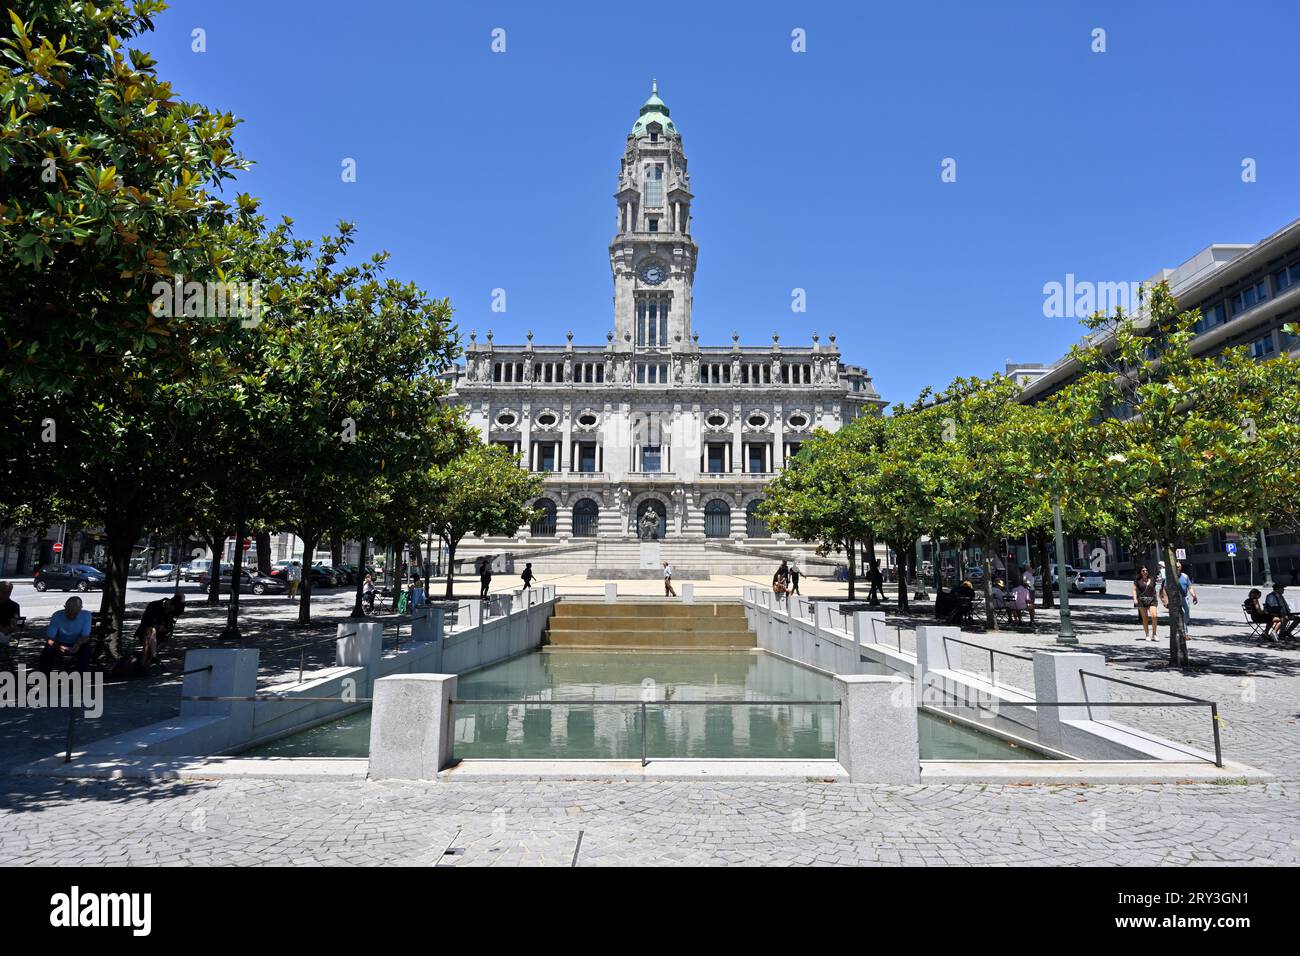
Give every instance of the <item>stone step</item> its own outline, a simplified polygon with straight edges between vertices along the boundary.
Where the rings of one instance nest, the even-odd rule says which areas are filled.
[[[713,632],[701,632],[676,629],[665,630],[611,631],[589,631],[552,627],[548,635],[548,644],[558,647],[624,647],[753,648],[757,646],[755,634],[746,630],[737,630]]]
[[[551,618],[551,626],[587,631],[604,630],[615,632],[626,630],[650,630],[657,626],[661,628],[686,629],[703,631],[747,630],[747,624],[743,616],[687,617],[658,620],[650,617],[629,615],[607,616],[562,616],[557,614]]]
[[[557,605],[553,618],[558,619],[597,619],[606,620],[622,618],[663,621],[704,620],[721,620],[742,621],[746,620],[743,606],[737,605],[629,604],[607,604],[577,605],[562,601]]]

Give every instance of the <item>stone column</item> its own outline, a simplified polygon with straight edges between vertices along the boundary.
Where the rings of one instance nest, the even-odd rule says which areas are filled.
[[[733,403],[733,430],[732,453],[732,472],[738,474],[744,472],[743,433],[742,406],[738,403]]]
[[[917,713],[909,680],[899,675],[834,675],[835,696],[840,703],[836,745],[836,758],[848,774],[851,783],[913,784],[920,782],[920,763]]]
[[[562,408],[562,443],[559,462],[559,471],[563,473],[569,472],[571,467],[572,447],[572,435],[571,404],[565,403]]]
[[[432,674],[386,676],[375,682],[370,733],[369,777],[373,780],[395,779],[432,780],[451,762],[453,730],[450,700],[454,697],[457,681],[456,675]]]
[[[776,471],[784,467],[784,438],[783,434],[784,424],[783,405],[777,404],[774,409],[773,423],[772,466],[771,470]]]

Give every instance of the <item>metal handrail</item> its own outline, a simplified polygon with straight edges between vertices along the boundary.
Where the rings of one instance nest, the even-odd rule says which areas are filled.
[[[638,706],[640,714],[641,764],[644,768],[648,763],[646,735],[648,706],[706,705],[743,706],[841,706],[841,701],[837,699],[799,700],[753,700],[731,699],[697,700],[663,700],[647,701],[643,700],[582,698],[568,699],[475,699],[453,698],[448,701],[448,720],[454,725],[452,710],[456,704],[531,705],[550,706],[556,705],[571,706],[593,705],[602,706]]]
[[[1087,671],[1079,668],[1080,683],[1086,697],[1087,691],[1086,678],[1090,676],[1121,685],[1163,694],[1177,700],[1162,702],[1156,706],[1208,706],[1210,709],[1215,752],[1215,767],[1223,767],[1220,725],[1220,720],[1217,707],[1217,702],[1130,681],[1095,672]],[[1124,702],[1114,702],[1122,706]],[[1091,709],[1088,716],[1091,720]]]
[[[996,673],[994,655],[997,654],[1024,661],[1032,662],[1032,657],[1018,654],[976,644],[945,635],[942,639],[945,643],[949,641],[989,653],[989,671],[991,676]]]

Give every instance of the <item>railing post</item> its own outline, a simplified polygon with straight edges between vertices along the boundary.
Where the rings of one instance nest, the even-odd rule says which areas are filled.
[[[74,739],[76,708],[69,702],[69,719],[65,757],[65,764],[71,761]]]
[[[1216,767],[1222,768],[1223,764],[1220,731],[1220,724],[1217,706],[1217,702],[1210,702],[1215,750],[1215,763]]]
[[[641,719],[641,766],[644,768],[647,764],[646,725],[647,723],[647,706],[644,701],[640,703]]]

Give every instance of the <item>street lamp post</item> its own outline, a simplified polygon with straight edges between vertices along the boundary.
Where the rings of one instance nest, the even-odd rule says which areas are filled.
[[[1265,588],[1271,589],[1274,583],[1272,576],[1267,545],[1266,529],[1261,529],[1259,535],[1261,546],[1261,554],[1263,566],[1264,584]]]
[[[1053,493],[1052,501],[1057,567],[1057,590],[1060,603],[1059,632],[1056,640],[1057,644],[1076,645],[1078,641],[1072,629],[1069,602],[1069,586],[1065,578],[1065,550],[1062,526],[1059,493]]]

